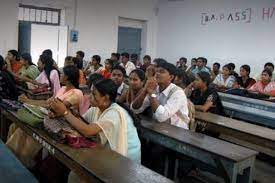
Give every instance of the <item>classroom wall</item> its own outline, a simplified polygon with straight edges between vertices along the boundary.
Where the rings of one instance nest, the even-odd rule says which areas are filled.
[[[193,57],[203,56],[207,57],[210,63],[217,62],[224,64],[230,62],[228,61],[237,63],[237,71],[239,70],[239,66],[243,64],[250,64],[252,67],[253,75],[262,71],[264,63],[268,61],[275,63],[275,38],[274,34],[275,26],[275,0],[195,0],[179,0],[175,1],[159,0],[158,17],[157,56],[167,58],[170,62],[175,62],[179,57],[184,56],[190,60]]]
[[[110,57],[111,52],[116,52],[117,48],[119,17],[141,20],[146,21],[147,25],[146,46],[144,53],[155,56],[156,54],[157,19],[155,12],[157,5],[157,0],[115,0],[117,1],[109,0],[61,0],[57,1],[51,0],[21,0],[21,4],[31,4],[31,5],[51,7],[63,9],[65,14],[64,21],[63,19],[64,24],[69,26],[69,30],[74,29],[79,31],[79,39],[77,43],[68,42],[68,55],[75,55],[75,51],[82,50],[86,53],[85,60],[90,59],[91,55],[98,54],[104,58]]]
[[[0,53],[4,58],[8,50],[15,48],[17,48],[18,42],[18,23],[17,19],[18,13],[18,0],[10,0],[6,1],[1,1],[0,12],[0,23],[1,27],[0,42]]]

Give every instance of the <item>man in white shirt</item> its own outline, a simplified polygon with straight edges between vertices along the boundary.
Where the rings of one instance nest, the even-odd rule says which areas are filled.
[[[125,52],[126,53],[122,53],[121,55],[122,59],[122,63],[120,64],[124,69],[125,67],[126,73],[126,75],[129,76],[131,72],[132,71],[137,68],[135,67],[134,63],[130,62],[129,59],[129,54]]]
[[[172,83],[175,74],[176,68],[173,64],[166,62],[162,62],[157,65],[156,74],[155,78],[149,78],[145,86],[139,96],[135,99],[131,105],[131,109],[136,113],[140,113],[144,111],[150,105],[154,114],[153,117],[159,122],[167,122],[171,124],[185,129],[189,129],[189,125],[188,108],[187,98],[183,90],[179,87]]]

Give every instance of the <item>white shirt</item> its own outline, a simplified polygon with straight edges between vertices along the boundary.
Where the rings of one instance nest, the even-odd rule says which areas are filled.
[[[124,68],[125,68],[126,72],[126,74],[128,77],[131,72],[132,71],[137,68],[135,67],[137,66],[133,65],[135,64],[130,61],[129,60],[125,66],[124,65],[122,62],[120,65],[121,66]]]
[[[122,95],[122,94],[124,90],[129,88],[129,86],[123,82],[119,87],[118,86],[117,93],[118,95]]]
[[[220,85],[230,88],[234,86],[233,85],[235,81],[235,77],[231,75],[225,80],[224,81],[223,74],[218,74],[213,82],[213,84]]]
[[[189,129],[188,125],[190,120],[188,116],[188,105],[187,98],[183,90],[179,87],[172,83],[164,90],[164,91],[160,92],[158,87],[157,92],[157,94],[156,92],[157,98],[160,104],[155,112],[153,116],[156,120],[160,122],[164,122],[168,120],[170,120],[170,124],[186,129]],[[132,104],[131,105],[131,109],[136,113],[140,113],[144,111],[145,109],[151,105],[150,103],[149,96],[147,95],[144,100],[142,106],[138,109],[133,109]]]

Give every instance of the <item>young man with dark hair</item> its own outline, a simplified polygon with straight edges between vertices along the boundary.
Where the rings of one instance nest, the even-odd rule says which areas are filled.
[[[192,71],[193,74],[195,75],[199,73],[200,72],[206,72],[210,74],[210,70],[205,67],[205,63],[207,63],[207,59],[206,61],[204,57],[200,57],[198,58],[197,59],[196,68],[193,70]]]
[[[76,54],[76,58],[78,58],[79,62],[78,61],[77,66],[80,70],[81,69],[87,68],[86,67],[88,63],[84,61],[85,53],[82,51],[77,51]]]
[[[121,66],[126,70],[126,74],[128,77],[131,72],[132,71],[137,68],[136,67],[134,64],[135,63],[130,62],[129,59],[129,53],[125,52],[121,54],[122,59],[122,63],[119,65]]]
[[[113,62],[113,66],[119,65],[120,63],[120,54],[118,53],[112,53],[111,56],[111,58],[110,58]]]
[[[131,109],[136,113],[140,113],[144,111],[147,107],[151,106],[154,115],[153,115],[156,120],[160,122],[168,122],[172,125],[174,125],[185,129],[189,129],[188,104],[186,96],[183,90],[179,87],[172,83],[175,77],[176,68],[173,64],[166,62],[159,63],[156,68],[156,73],[155,77],[149,78],[146,83],[145,87],[142,90],[138,97],[132,102]]]
[[[220,63],[215,62],[212,67],[211,75],[211,79],[212,81],[215,80],[216,76],[219,74],[221,74],[220,65]]]
[[[186,66],[187,62],[187,58],[183,57],[182,56],[179,60],[178,62],[177,60],[176,67],[183,70],[184,71],[188,70],[187,69],[187,64]]]
[[[151,64],[151,57],[149,55],[145,55],[143,58],[143,65],[139,68],[142,69],[145,73],[146,71],[146,70]]]

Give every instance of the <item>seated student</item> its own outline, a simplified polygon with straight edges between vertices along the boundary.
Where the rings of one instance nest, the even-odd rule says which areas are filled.
[[[79,90],[79,69],[74,66],[65,66],[63,69],[63,73],[61,74],[61,78],[60,80],[63,87],[61,87],[53,98],[57,98],[61,99],[65,103],[67,107],[72,107],[75,109],[79,110],[79,106],[81,105],[83,97],[83,94],[81,90]],[[53,99],[51,98],[47,100],[33,100],[28,98],[24,95],[19,96],[19,100],[25,103],[36,105],[44,107],[48,107],[48,101],[49,101]],[[68,102],[68,103],[65,102],[69,101]]]
[[[191,61],[191,65],[190,66],[186,71],[187,74],[190,75],[191,75],[193,70],[196,69],[197,61],[197,59],[196,58],[192,58]]]
[[[206,58],[202,57],[203,59],[203,66],[208,69],[209,73],[211,73],[211,68],[207,66],[207,64],[208,60]]]
[[[145,55],[143,58],[143,65],[139,68],[142,69],[145,73],[146,71],[146,70],[151,64],[151,57],[149,55]]]
[[[7,67],[3,57],[0,54],[0,98],[15,100],[17,100],[18,94],[17,89],[15,84],[15,80],[12,74],[8,71],[6,67]]]
[[[102,69],[99,73],[106,79],[110,79],[111,77],[111,73],[113,66],[113,61],[110,59],[106,59],[105,61],[105,65],[104,69]]]
[[[145,86],[142,90],[138,97],[132,102],[131,109],[136,113],[140,113],[144,111],[147,107],[151,106],[152,110],[154,114],[154,117],[157,121],[162,122],[168,121],[171,124],[185,129],[189,129],[188,105],[186,96],[183,90],[179,87],[172,83],[175,76],[176,67],[172,64],[165,61],[157,65],[156,72],[156,76],[148,79]],[[158,60],[163,60],[162,58]]]
[[[184,71],[188,70],[187,69],[187,64],[186,66],[187,62],[187,59],[185,57],[181,57],[179,60],[178,62],[177,60],[176,67],[183,70]]]
[[[73,66],[74,66],[78,68],[79,70],[79,84],[82,85],[86,85],[86,79],[83,71],[76,66],[78,65],[79,61],[80,60],[76,57],[67,56],[65,59],[64,65],[65,67],[70,65]]]
[[[270,80],[275,81],[275,74],[273,73],[274,71],[274,64],[270,62],[266,62],[268,63],[265,63],[264,68],[264,70],[268,69],[269,70],[272,72],[272,79]],[[261,79],[261,75],[257,76],[256,77],[256,81],[260,81]]]
[[[55,97],[64,104],[65,108],[72,109],[75,113],[75,111],[79,111],[81,104],[83,100],[83,95],[81,90],[77,89],[79,84],[78,82],[79,78],[79,73],[78,68],[72,66],[68,66],[63,68],[64,73],[61,78],[61,81],[65,86],[59,89]],[[31,168],[34,163],[34,158],[39,151],[41,150],[42,146],[36,142],[33,138],[29,136],[18,127],[14,133],[8,132],[13,135],[11,135],[6,144],[15,154],[18,158],[26,167]],[[20,96],[19,100],[22,102],[31,104],[48,108],[51,101],[55,99],[51,98],[47,101],[37,100],[31,100],[24,96]],[[51,118],[55,116],[51,113]]]
[[[88,63],[84,60],[85,54],[83,51],[77,51],[76,54],[76,56],[75,56],[78,60],[77,64],[76,62],[78,68],[81,70],[87,67]]]
[[[229,65],[231,75],[233,75],[236,79],[238,77],[238,73],[235,72],[235,65],[236,64],[232,63],[227,64]]]
[[[130,72],[135,69],[136,69],[136,66],[130,61],[129,60],[129,54],[125,52],[121,54],[122,58],[120,59],[122,59],[122,63],[119,65],[122,66],[126,71],[126,75],[129,76]]]
[[[182,88],[183,89],[184,89],[190,84],[188,74],[187,76],[186,72],[181,69],[178,68],[175,73],[175,77],[173,83]]]
[[[53,53],[51,49],[47,49],[43,51],[41,55],[43,55],[49,57],[53,60],[53,69],[54,67],[57,71],[58,70],[58,66],[57,63],[53,58]]]
[[[141,156],[140,142],[134,122],[130,111],[126,110],[115,102],[116,100],[117,89],[116,85],[112,80],[108,79],[103,79],[95,84],[91,94],[91,98],[90,98],[92,106],[83,116],[83,117],[89,124],[86,123],[72,115],[62,103],[57,100],[51,102],[50,106],[57,116],[62,116],[81,134],[86,137],[91,137],[95,136],[99,137],[100,143],[111,149],[132,160],[136,162],[140,162]],[[72,172],[69,177],[69,182],[80,181],[79,179],[83,179],[83,177],[78,177]]]
[[[196,64],[196,68],[192,70],[192,73],[195,75],[200,72],[205,72],[210,73],[209,69],[205,67],[205,58],[201,57],[200,56],[197,60]]]
[[[212,81],[214,81],[217,75],[220,74],[221,74],[220,68],[220,64],[216,62],[213,64],[213,65],[211,73],[211,77]]]
[[[91,74],[87,82],[88,87],[91,89],[92,89],[92,86],[97,82],[103,79],[104,79],[102,75],[98,73],[93,73],[95,74]]]
[[[28,79],[29,79],[33,80],[37,78],[40,73],[37,66],[32,62],[32,58],[30,54],[28,53],[23,53],[20,58],[20,61],[22,65],[22,67],[19,71],[18,74],[20,75],[16,75],[19,79],[24,81],[28,81]]]
[[[144,85],[145,77],[145,73],[140,69],[135,69],[130,73],[129,80],[129,88],[126,93],[125,91],[122,95],[119,102],[124,103],[126,103],[127,106],[131,106],[130,105],[135,99],[138,96],[142,89]]]
[[[240,68],[240,74],[239,78],[238,76],[234,85],[234,88],[239,88],[248,89],[257,82],[252,78],[249,77],[250,73],[250,66],[248,65],[242,65]]]
[[[92,61],[90,61],[88,65],[84,70],[85,75],[88,77],[90,76],[88,75],[95,73],[99,73],[103,68],[104,67],[100,64],[101,60],[101,57],[99,55],[95,55],[92,57]]]
[[[121,103],[122,103],[121,100],[122,100],[121,95],[124,93],[126,93],[129,87],[128,85],[124,83],[124,79],[126,75],[126,72],[124,68],[119,65],[113,68],[111,78],[114,82],[118,88],[117,91],[117,101]]]
[[[28,82],[32,83],[34,85],[40,86],[44,86],[46,85],[50,87],[52,91],[54,96],[55,96],[57,92],[60,88],[59,74],[55,67],[54,66],[54,60],[48,56],[44,55],[41,55],[38,62],[38,68],[40,71],[41,72],[38,77],[34,80],[29,79]],[[32,86],[28,85],[31,87],[34,87]]]
[[[191,94],[190,99],[193,103],[195,105],[195,109],[199,111],[207,112],[211,112],[217,114],[223,114],[223,110],[221,102],[219,98],[218,94],[214,88],[210,88],[209,85],[211,81],[211,78],[209,74],[205,72],[202,72],[198,73],[193,84],[195,90],[193,90]]]
[[[131,53],[131,62],[135,64],[134,65],[137,67],[135,68],[140,68],[141,66],[141,64],[139,60],[139,56],[137,54],[133,53],[132,55]]]
[[[111,60],[113,60],[113,66],[116,66],[120,64],[120,54],[118,53],[112,53],[111,56]]]
[[[224,65],[223,68],[222,74],[218,74],[214,81],[213,80],[213,84],[215,84],[217,88],[217,89],[222,90],[229,88],[232,88],[235,81],[235,77],[231,75],[230,70],[231,72],[231,67],[227,64],[228,65]]]
[[[263,94],[268,95],[272,97],[275,97],[275,82],[270,80],[272,79],[272,72],[268,69],[266,69],[262,71],[262,76],[260,81],[256,82],[253,86],[249,88],[249,91],[256,92]]]
[[[9,50],[5,59],[5,60],[7,64],[7,68],[9,72],[16,74],[18,74],[19,70],[21,69],[22,65],[20,62],[19,53],[15,50]]]

